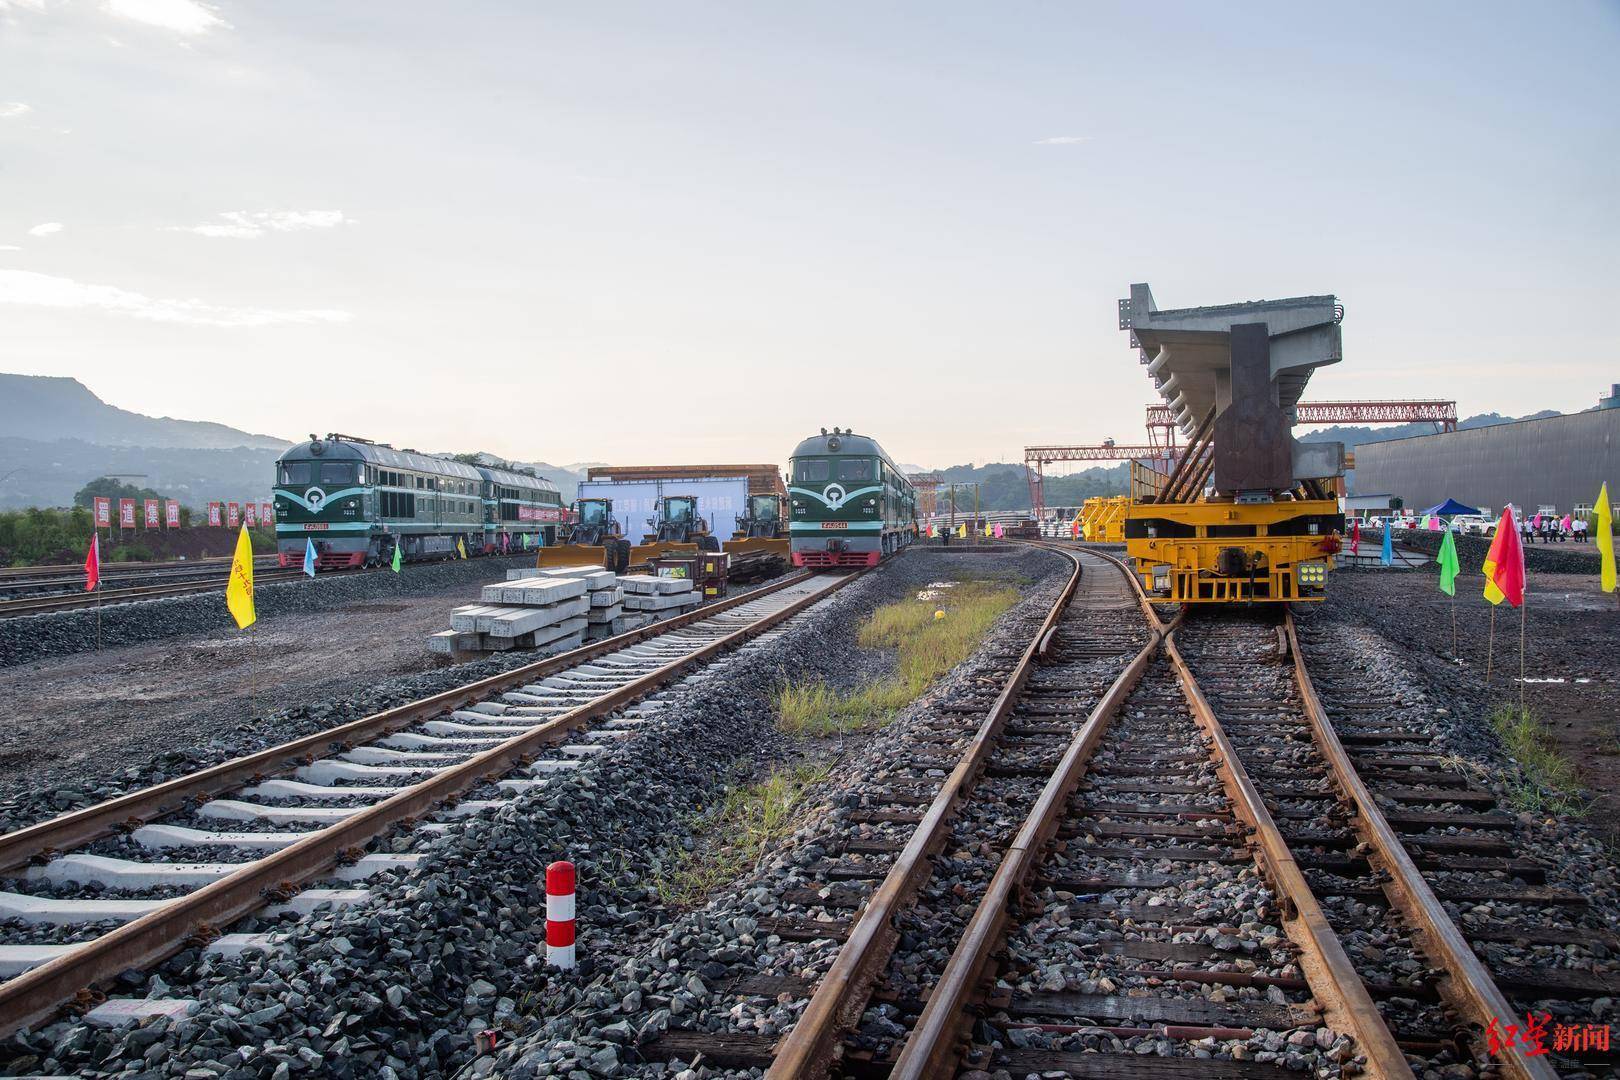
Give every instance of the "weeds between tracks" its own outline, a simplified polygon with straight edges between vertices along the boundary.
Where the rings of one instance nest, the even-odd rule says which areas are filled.
[[[918,596],[884,605],[862,624],[856,640],[865,649],[895,649],[897,657],[895,674],[867,682],[853,691],[841,691],[822,681],[784,686],[777,697],[778,728],[789,735],[821,737],[884,724],[929,687],[935,680],[971,655],[993,623],[1017,602],[1018,592],[1004,581],[976,579],[954,583],[948,588],[927,588]]]
[[[810,788],[828,776],[831,770],[825,765],[802,763],[773,771],[764,781],[731,790],[719,806],[701,818],[694,830],[696,846],[693,851],[681,853],[674,866],[657,874],[654,887],[667,902],[685,907],[703,904],[715,890],[753,868],[765,850],[791,833],[799,822],[796,813]]]
[[[1581,787],[1576,766],[1559,751],[1547,729],[1526,706],[1501,706],[1490,715],[1490,725],[1502,741],[1505,749],[1521,766],[1526,778],[1524,782],[1508,781],[1509,797],[1517,809],[1539,813],[1550,813],[1562,816],[1583,816],[1587,807],[1580,798]]]

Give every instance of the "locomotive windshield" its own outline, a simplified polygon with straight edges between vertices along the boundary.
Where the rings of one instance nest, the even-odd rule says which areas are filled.
[[[312,475],[312,466],[310,462],[290,462],[281,464],[280,471],[280,483],[284,485],[302,485],[310,483]]]
[[[796,469],[795,478],[797,482],[806,483],[826,482],[829,478],[829,461],[825,459],[802,459],[796,462]]]
[[[873,479],[873,460],[865,458],[848,458],[839,460],[838,479],[842,481],[867,481]]]
[[[328,485],[358,482],[357,477],[363,476],[363,467],[349,462],[328,462],[322,464],[320,468],[320,482]]]

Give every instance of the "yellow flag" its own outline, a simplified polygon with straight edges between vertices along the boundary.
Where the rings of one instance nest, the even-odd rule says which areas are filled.
[[[957,526],[957,535],[961,538],[967,538],[967,528],[965,524]]]
[[[244,629],[256,621],[256,615],[253,594],[253,557],[251,543],[245,523],[240,531],[230,572],[226,595],[228,607],[239,628]]]
[[[467,552],[462,539],[458,537],[457,542],[457,551],[458,549],[460,559],[467,559],[468,557]]]
[[[1594,509],[1594,529],[1596,533],[1596,542],[1601,554],[1600,565],[1600,580],[1602,592],[1613,592],[1616,588],[1616,565],[1612,524],[1612,510],[1607,494],[1605,482],[1601,487]]]
[[[992,537],[992,528],[989,522],[987,521],[984,527],[984,537]]]

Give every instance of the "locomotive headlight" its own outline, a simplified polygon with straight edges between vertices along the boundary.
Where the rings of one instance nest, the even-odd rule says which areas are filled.
[[[1326,570],[1326,563],[1313,561],[1298,564],[1297,571],[1300,582],[1302,586],[1314,588],[1325,588]]]
[[[1152,567],[1153,587],[1154,592],[1168,592],[1170,588],[1170,567],[1166,564],[1157,564]]]

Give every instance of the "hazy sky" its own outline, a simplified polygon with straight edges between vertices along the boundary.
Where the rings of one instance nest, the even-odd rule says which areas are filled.
[[[114,405],[291,437],[334,429],[424,449],[483,449],[534,461],[780,460],[800,437],[826,424],[871,432],[900,460],[928,465],[1019,458],[1026,442],[1138,440],[1151,387],[1116,324],[1115,300],[1144,280],[1166,308],[1332,291],[1345,303],[1345,363],[1317,374],[1307,398],[1456,396],[1462,412],[1587,408],[1620,373],[1620,8],[1613,3],[1169,4],[574,4],[303,0],[0,0],[0,371],[75,375]]]

